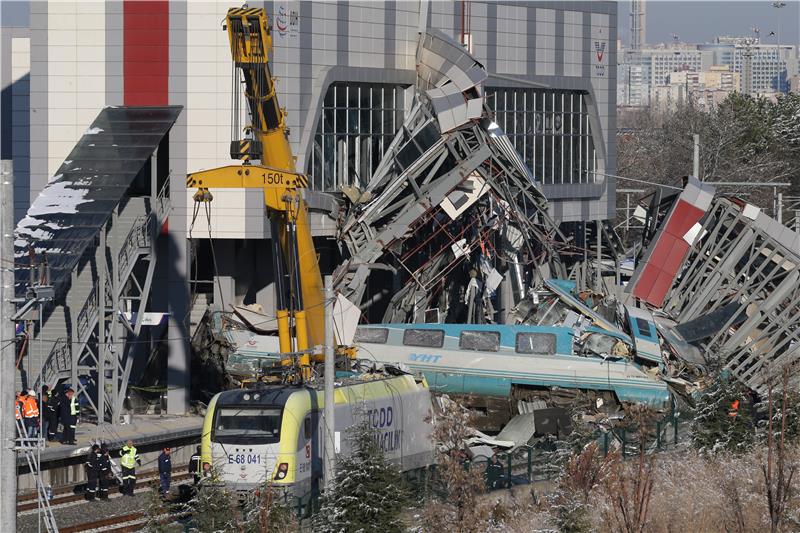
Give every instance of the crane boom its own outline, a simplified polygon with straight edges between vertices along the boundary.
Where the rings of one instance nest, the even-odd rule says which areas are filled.
[[[257,188],[263,190],[265,206],[271,223],[277,318],[281,353],[299,353],[304,379],[310,375],[310,361],[309,348],[324,344],[324,302],[322,281],[302,190],[308,183],[307,177],[297,173],[285,123],[286,112],[279,107],[274,81],[269,68],[268,55],[273,45],[266,13],[264,8],[230,8],[225,19],[232,57],[236,68],[237,81],[243,80],[251,123],[246,128],[248,138],[231,141],[231,158],[243,160],[243,165],[232,165],[187,175],[187,187],[198,188],[195,201],[210,201],[209,188]],[[250,164],[257,158],[263,165]],[[294,336],[290,330],[294,324]]]

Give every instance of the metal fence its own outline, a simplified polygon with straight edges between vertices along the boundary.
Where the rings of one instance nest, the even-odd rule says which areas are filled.
[[[482,457],[463,461],[464,468],[482,477],[488,491],[555,479],[560,469],[557,458],[561,454],[553,441],[544,441],[538,446],[524,446],[507,453],[497,453],[492,457]],[[640,437],[645,436],[645,453],[656,453],[674,448],[679,444],[682,433],[681,421],[678,416],[670,415],[655,422],[655,426],[644,431],[632,426],[622,426],[605,431],[597,430],[594,437],[604,456],[617,450],[623,458],[638,456],[641,444]],[[434,465],[427,468],[407,472],[405,476],[413,494],[423,497],[430,495],[447,496],[446,491],[441,483],[438,468]],[[316,488],[299,497],[285,492],[279,496],[281,503],[292,511],[301,522],[308,520],[320,509],[320,492]]]

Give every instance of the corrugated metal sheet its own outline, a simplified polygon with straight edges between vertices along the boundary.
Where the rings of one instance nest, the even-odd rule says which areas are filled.
[[[50,270],[50,283],[55,287],[57,299],[64,295],[72,271],[87,248],[94,243],[100,228],[110,217],[114,209],[124,197],[138,173],[177,119],[182,109],[181,105],[158,107],[110,107],[103,109],[78,142],[45,188],[31,205],[25,218],[20,221],[15,231],[15,258],[18,296],[23,295],[28,281],[29,250],[33,249],[39,258],[45,253]]]

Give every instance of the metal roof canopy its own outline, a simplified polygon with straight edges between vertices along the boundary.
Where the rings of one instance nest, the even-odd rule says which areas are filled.
[[[49,283],[55,288],[56,300],[64,296],[73,270],[86,250],[92,245],[101,228],[108,220],[151,155],[174,124],[183,108],[179,106],[147,107],[121,107],[104,107],[46,186],[29,208],[26,217],[20,220],[15,231],[15,266],[17,274],[16,287],[17,296],[24,296],[28,281],[29,251],[33,247],[37,257],[45,253],[50,273]]]

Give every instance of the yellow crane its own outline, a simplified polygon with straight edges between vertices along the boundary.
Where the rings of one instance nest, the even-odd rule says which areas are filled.
[[[263,8],[230,8],[225,16],[237,85],[243,80],[250,121],[245,128],[246,138],[231,141],[231,158],[243,160],[243,165],[232,165],[187,175],[187,187],[199,189],[194,195],[195,201],[204,202],[212,200],[209,189],[234,188],[257,188],[263,190],[265,204],[270,221],[276,298],[276,313],[281,354],[299,354],[303,379],[310,377],[310,347],[324,344],[324,309],[322,281],[309,224],[307,207],[301,191],[308,186],[307,176],[297,173],[285,123],[286,112],[279,105],[269,65],[268,55],[272,47],[272,38],[266,13]],[[251,160],[260,160],[260,165],[252,164]]]

